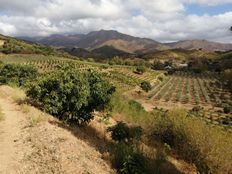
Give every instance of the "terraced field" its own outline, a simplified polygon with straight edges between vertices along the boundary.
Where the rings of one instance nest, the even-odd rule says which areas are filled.
[[[220,81],[219,83],[217,74],[209,73],[198,74],[194,74],[189,72],[177,72],[173,75],[167,77],[161,81],[157,81],[154,85],[152,89],[147,96],[147,102],[151,103],[155,106],[169,108],[179,106],[183,106],[190,109],[196,106],[203,106],[204,110],[194,115],[199,118],[206,121],[208,123],[216,125],[220,125],[226,128],[232,128],[232,115],[223,113],[223,106],[231,104],[232,98],[232,94],[228,90],[224,88]]]

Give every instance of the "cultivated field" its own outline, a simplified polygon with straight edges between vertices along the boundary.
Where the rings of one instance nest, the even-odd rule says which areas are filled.
[[[127,93],[132,90],[132,94],[137,92],[136,91],[141,82],[146,81],[150,82],[152,86],[151,91],[139,97],[139,99],[144,100],[144,102],[150,104],[154,109],[155,107],[169,109],[176,107],[184,107],[190,110],[195,106],[201,106],[205,109],[199,112],[196,116],[204,120],[208,123],[215,125],[220,125],[226,128],[232,128],[232,115],[223,113],[223,106],[230,104],[232,100],[232,96],[230,92],[224,88],[222,83],[218,80],[219,78],[217,74],[206,72],[202,74],[197,74],[189,72],[183,72],[179,71],[172,75],[165,76],[163,72],[148,70],[142,74],[135,73],[135,68],[130,66],[118,66],[120,65],[111,66],[107,64],[102,64],[91,62],[82,61],[50,56],[29,55],[25,56],[19,55],[9,55],[3,57],[1,60],[6,63],[17,63],[25,65],[32,65],[38,68],[40,73],[45,73],[56,70],[61,66],[73,66],[78,69],[85,71],[90,69],[102,73],[104,77],[116,86],[121,92]],[[138,99],[134,95],[130,95],[131,99]]]
[[[157,80],[152,89],[148,94],[146,100],[154,106],[162,107],[168,109],[174,107],[184,106],[186,108],[191,109],[195,106],[200,106],[205,109],[194,115],[204,120],[208,123],[211,123],[215,125],[221,125],[227,128],[231,128],[232,124],[232,115],[223,113],[223,107],[231,103],[232,99],[232,95],[228,90],[224,88],[222,83],[217,79],[219,78],[217,74],[207,72],[202,74],[196,74],[188,72],[177,72],[173,75],[169,76],[161,81]]]

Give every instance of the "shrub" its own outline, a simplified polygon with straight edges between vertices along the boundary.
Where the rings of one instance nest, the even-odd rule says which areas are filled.
[[[131,126],[129,127],[126,123],[122,122],[118,122],[117,124],[109,128],[108,129],[109,132],[111,132],[111,135],[112,139],[118,142],[127,142],[135,140],[139,140],[141,138],[143,131],[141,127],[139,126]]]
[[[147,169],[146,165],[147,167],[147,162],[145,157],[140,153],[135,153],[135,152],[130,155],[125,157],[123,165],[123,168],[119,171],[123,174],[146,174],[148,173]]]
[[[11,84],[13,83],[14,85],[21,86],[25,85],[25,83],[34,79],[37,77],[38,73],[37,69],[31,66],[26,65],[22,65],[6,64],[7,65],[0,66],[0,83],[5,84]]]
[[[38,80],[30,85],[28,90],[27,95],[35,101],[47,112],[61,119],[79,124],[87,123],[93,118],[92,113],[95,110],[99,111],[104,109],[104,108],[109,102],[111,96],[115,90],[115,88],[102,78],[99,74],[95,72],[91,72],[83,73],[71,68],[62,68],[61,70],[46,75],[42,77],[38,78]]]
[[[146,69],[146,67],[144,66],[139,66],[136,68],[136,72],[140,74],[141,74],[145,73]]]
[[[108,131],[112,132],[111,133],[111,136],[113,140],[120,142],[124,141],[124,142],[128,140],[129,138],[129,128],[126,123],[120,122],[117,123],[117,124],[109,128],[108,127]]]
[[[147,161],[145,157],[139,152],[137,148],[134,147],[124,143],[125,142],[120,142],[115,146],[114,153],[114,163],[115,167],[119,170],[119,173],[124,174],[147,174],[148,172]]]
[[[143,106],[138,102],[134,100],[130,100],[128,103],[130,108],[136,111],[137,112],[145,111]]]
[[[223,110],[225,114],[229,114],[232,110],[232,108],[229,106],[227,106],[223,108]]]
[[[152,88],[150,83],[146,81],[145,81],[143,82],[142,82],[140,86],[143,90],[147,92],[151,90]]]

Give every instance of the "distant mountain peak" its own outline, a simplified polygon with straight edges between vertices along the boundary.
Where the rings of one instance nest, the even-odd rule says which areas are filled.
[[[58,34],[52,35],[48,37],[42,37],[30,38],[24,37],[25,40],[33,41],[39,43],[47,45],[63,47],[77,47],[86,49],[91,50],[105,46],[112,46],[119,50],[130,53],[134,53],[143,52],[141,53],[151,52],[155,50],[173,49],[177,48],[188,49],[186,50],[200,49],[204,51],[225,51],[232,50],[232,44],[227,44],[212,42],[205,40],[198,39],[186,40],[182,40],[177,42],[167,43],[161,43],[151,39],[146,38],[142,38],[136,37],[121,33],[115,30],[109,30],[101,29],[101,30],[89,32],[88,34],[71,34],[67,35]]]

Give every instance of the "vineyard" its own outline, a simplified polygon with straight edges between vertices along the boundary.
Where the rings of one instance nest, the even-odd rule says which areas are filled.
[[[169,106],[173,107],[178,106],[184,106],[187,108],[192,108],[197,105],[201,106],[205,109],[194,115],[204,120],[209,123],[213,123],[215,125],[222,125],[225,127],[232,127],[232,114],[224,114],[222,110],[223,107],[229,104],[231,104],[232,96],[230,92],[224,88],[222,83],[218,79],[217,75],[212,73],[195,74],[190,72],[177,72],[173,75],[167,77],[161,81],[159,80],[154,84],[153,88],[149,93],[146,100],[156,106],[163,106],[161,107]]]

